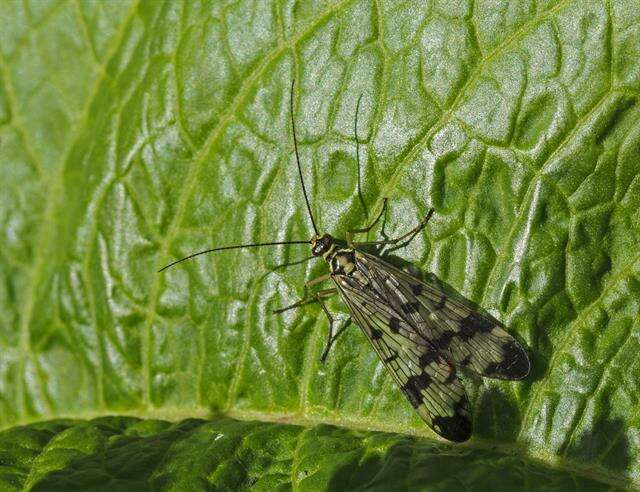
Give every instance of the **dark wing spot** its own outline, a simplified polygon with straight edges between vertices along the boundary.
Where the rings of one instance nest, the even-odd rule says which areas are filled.
[[[468,440],[471,434],[472,428],[471,422],[466,416],[460,415],[456,415],[452,417],[438,416],[433,417],[432,422],[435,431],[444,438],[456,442],[462,442]]]
[[[446,304],[447,297],[443,295],[439,300],[437,304],[434,305],[434,309],[436,310],[440,310],[444,308]]]
[[[402,387],[401,389],[407,398],[414,409],[419,407],[422,402],[422,397],[420,394],[416,394],[411,388]]]
[[[474,336],[476,332],[476,328],[474,320],[471,314],[462,320],[459,326],[460,329],[458,334],[460,338],[464,341],[468,340]]]
[[[444,331],[436,341],[437,346],[442,350],[447,350],[451,342],[456,336],[456,334],[450,331]]]
[[[417,408],[423,402],[423,398],[421,391],[429,387],[431,379],[426,373],[422,373],[419,375],[414,375],[408,378],[407,382],[401,388],[414,408]]]
[[[421,295],[423,291],[423,287],[422,284],[419,284],[415,283],[417,284],[412,284],[411,287],[412,293],[417,296]]]
[[[463,341],[467,341],[477,333],[487,333],[491,331],[495,324],[485,318],[474,313],[473,313],[462,319],[460,323],[460,329],[459,336]]]
[[[394,351],[392,351],[390,356],[384,359],[384,362],[388,364],[398,358],[398,353]]]
[[[401,307],[405,314],[412,314],[418,312],[419,304],[420,303],[414,302],[410,302],[403,304]]]
[[[391,317],[389,321],[389,326],[392,332],[394,333],[398,333],[399,331],[401,322],[399,318],[393,317]]]
[[[447,366],[448,373],[447,377],[445,379],[443,384],[448,385],[454,382],[455,381],[457,376],[456,373],[454,366],[448,363],[447,364],[448,368]]]
[[[431,364],[433,362],[439,360],[439,357],[437,353],[433,350],[428,350],[428,351],[422,354],[419,359],[419,363],[422,368],[424,368]]]
[[[523,347],[514,340],[509,340],[502,346],[503,352],[503,360],[498,363],[492,363],[488,365],[485,371],[487,376],[501,379],[514,380],[519,380],[524,378],[529,374],[530,368],[530,362],[527,354]]]
[[[487,363],[486,369],[485,367],[484,374],[488,377],[495,377],[497,378],[501,376],[499,376],[500,370],[500,363],[492,362],[488,364]]]
[[[369,327],[370,337],[373,340],[378,340],[382,338],[384,336],[383,335],[382,331],[372,327],[370,329]]]
[[[483,333],[489,333],[495,327],[495,323],[488,319],[475,313],[474,315],[477,330]]]

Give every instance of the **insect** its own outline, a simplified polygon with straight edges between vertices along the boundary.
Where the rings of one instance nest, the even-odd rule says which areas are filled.
[[[421,280],[392,265],[380,257],[363,251],[359,247],[395,245],[412,238],[426,226],[435,209],[430,209],[426,216],[416,227],[397,238],[366,242],[354,242],[353,235],[369,232],[378,222],[386,209],[387,199],[373,222],[366,227],[346,232],[346,241],[339,241],[329,234],[320,234],[311,210],[300,163],[293,110],[294,86],[292,82],[290,97],[290,114],[295,156],[303,195],[314,232],[311,240],[260,243],[220,247],[193,254],[165,266],[161,271],[180,262],[202,254],[223,250],[289,244],[310,244],[313,257],[324,259],[329,267],[328,273],[306,283],[303,298],[294,304],[274,311],[278,313],[312,302],[319,302],[329,321],[328,341],[322,355],[323,362],[338,333],[334,333],[334,321],[324,299],[338,294],[349,310],[352,319],[365,335],[403,393],[428,426],[446,440],[461,442],[470,438],[472,427],[469,400],[456,370],[464,368],[485,377],[516,381],[527,376],[530,369],[529,359],[524,348],[493,319],[460,300],[447,296],[435,282]],[[330,280],[334,286],[309,294],[310,287]],[[357,108],[354,132],[357,146]]]

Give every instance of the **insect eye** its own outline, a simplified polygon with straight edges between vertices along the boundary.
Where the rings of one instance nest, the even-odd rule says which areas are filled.
[[[323,255],[327,251],[328,251],[331,246],[332,242],[332,237],[327,234],[318,239],[312,249],[312,254],[315,256],[319,256]]]
[[[315,256],[321,256],[324,250],[324,246],[321,240],[318,240],[312,249],[312,254]]]

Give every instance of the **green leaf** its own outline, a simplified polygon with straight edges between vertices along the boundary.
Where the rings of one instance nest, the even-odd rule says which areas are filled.
[[[213,422],[191,419],[172,424],[165,421],[115,417],[103,417],[89,421],[60,420],[14,428],[0,433],[0,457],[4,466],[0,470],[0,486],[5,490],[139,490],[154,489],[207,490],[377,490],[382,491],[424,487],[429,483],[429,490],[450,490],[459,489],[488,490],[501,482],[510,484],[511,490],[521,490],[533,483],[540,489],[563,490],[605,490],[602,482],[560,470],[548,470],[543,465],[529,463],[516,456],[508,456],[488,450],[472,451],[398,434],[353,431],[325,425],[309,428],[290,425],[240,421],[225,419]]]
[[[5,431],[3,443],[27,438],[28,445],[9,449],[6,481],[19,487],[54,480],[100,480],[92,451],[109,448],[108,432],[117,437],[131,427],[144,436],[130,461],[115,452],[106,457],[131,463],[126,479],[141,484],[172,471],[165,457],[148,448],[155,437],[171,445],[185,434],[179,453],[201,457],[208,483],[235,484],[246,478],[234,468],[217,467],[226,453],[187,441],[201,429],[229,426],[231,435],[273,434],[282,452],[259,442],[249,446],[254,454],[297,456],[299,440],[327,432],[336,443],[359,453],[381,440],[377,459],[353,462],[325,452],[311,488],[381,477],[416,476],[420,487],[443,483],[454,470],[438,456],[454,454],[459,480],[494,488],[502,477],[542,480],[549,489],[595,483],[640,486],[640,364],[636,361],[640,343],[640,14],[636,0],[552,1],[308,2],[89,2],[15,1],[0,2],[0,169],[3,180],[0,198],[0,424],[2,428],[59,418],[87,419],[116,413],[148,419],[233,418],[263,423],[242,424],[224,420],[193,424],[121,421],[49,423]],[[225,252],[198,258],[159,275],[155,270],[174,259],[213,246],[273,240],[307,239],[311,233],[294,161],[289,114],[289,87],[295,77],[295,113],[302,163],[318,227],[337,236],[363,224],[390,198],[385,230],[391,237],[407,231],[432,205],[437,211],[427,231],[395,255],[436,276],[501,319],[530,351],[533,374],[522,383],[464,380],[474,408],[474,439],[460,447],[440,446],[394,385],[361,333],[354,327],[340,337],[324,365],[319,363],[328,325],[320,308],[313,305],[275,317],[270,311],[299,299],[306,281],[327,271],[319,261],[279,267],[310,255],[305,245]],[[265,464],[248,459],[258,483],[304,483],[290,457]],[[388,452],[395,444],[424,456],[425,464],[405,473]],[[358,125],[364,208],[358,194],[354,122],[356,102],[363,95]],[[69,458],[49,458],[42,447],[70,433]],[[360,435],[356,429],[394,432],[394,436]],[[336,299],[329,307],[344,320],[345,309]],[[373,476],[368,463],[381,464]]]

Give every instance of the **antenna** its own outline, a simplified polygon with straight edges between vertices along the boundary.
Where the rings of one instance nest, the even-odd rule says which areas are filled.
[[[319,233],[313,216],[311,210],[302,173],[297,143],[295,124],[293,112],[293,107],[294,89],[295,79],[291,82],[290,101],[290,109],[291,121],[294,145],[295,154],[299,175],[306,204],[307,209],[316,235],[319,235]]]
[[[282,242],[277,242],[257,243],[220,247],[206,250],[192,254],[180,259],[173,262],[161,268],[158,273],[163,271],[179,263],[197,256],[212,252],[227,250],[247,248],[253,248],[257,247],[278,245],[297,244],[310,244],[310,241],[286,241]]]
[[[161,268],[158,273],[163,271],[179,263],[193,258],[197,256],[213,252],[227,250],[279,245],[298,244],[310,244],[310,241],[301,241],[298,240],[294,241],[272,242],[245,244],[221,247],[209,249],[192,254],[171,263]],[[298,150],[295,123],[293,113],[293,101],[295,80],[292,80],[290,95],[290,106],[291,120],[295,154],[300,179],[307,209],[316,235],[319,235],[314,218],[312,214],[310,204],[308,200],[305,184],[303,178]]]
[[[364,94],[360,94],[360,95],[357,101],[355,118],[354,127],[354,134],[356,145],[357,174],[358,179],[357,182],[358,196],[362,206],[365,214],[365,217],[368,221],[368,210],[366,206],[362,192],[361,183],[360,153],[359,150],[358,125],[358,117],[360,108],[361,100]]]

